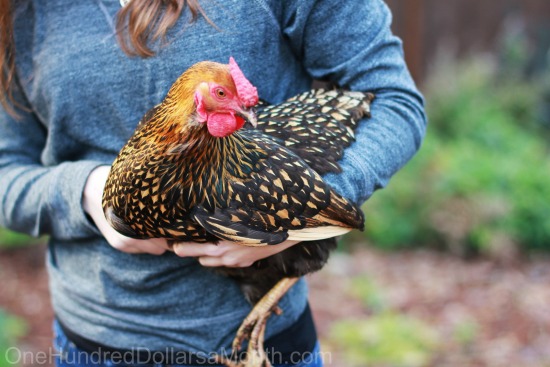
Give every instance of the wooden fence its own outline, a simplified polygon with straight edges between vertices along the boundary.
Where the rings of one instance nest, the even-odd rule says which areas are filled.
[[[494,52],[505,29],[512,24],[521,24],[527,35],[537,47],[547,53],[550,46],[550,0],[386,0],[394,15],[393,31],[403,39],[406,58],[410,69],[417,81],[421,82],[427,75],[437,53],[444,49],[452,50],[458,57],[474,52]]]

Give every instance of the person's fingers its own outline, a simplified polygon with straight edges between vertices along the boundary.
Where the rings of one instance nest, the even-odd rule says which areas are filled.
[[[233,256],[228,255],[224,256],[218,257],[205,256],[199,257],[198,260],[201,265],[207,267],[221,267],[219,266],[228,267],[236,267],[234,268],[243,267],[247,267],[252,265],[254,261],[246,259],[242,260],[237,256]]]
[[[217,256],[221,255],[218,246],[214,244],[197,243],[187,242],[178,242],[173,244],[172,248],[177,255],[183,257],[190,257],[213,256]]]
[[[107,239],[111,246],[118,250],[123,252],[132,254],[147,253],[155,255],[160,255],[164,253],[168,248],[168,246],[165,239],[158,239],[140,240],[129,238],[118,234]]]
[[[138,254],[143,252],[143,251],[139,249],[134,247],[127,244],[123,244],[125,245],[110,245],[114,248],[119,251],[129,254]]]
[[[198,258],[199,263],[203,266],[206,267],[216,267],[223,266],[222,259],[218,257],[217,257],[202,256]]]
[[[137,249],[139,254],[140,253],[146,253],[156,255],[161,255],[166,252],[167,249],[166,246],[152,242],[153,241],[142,241],[144,242],[134,244],[133,247]]]
[[[174,243],[172,247],[173,251],[179,256],[184,257],[197,257],[202,266],[211,267],[216,267],[220,266],[231,267],[246,267],[250,266],[256,261],[278,253],[297,243],[296,241],[286,241],[277,245],[252,247],[228,241],[221,241],[216,244],[208,243],[208,244],[185,242]]]
[[[147,240],[147,242],[151,243],[165,250],[170,250],[170,246],[168,244],[167,240],[163,238],[155,238]]]

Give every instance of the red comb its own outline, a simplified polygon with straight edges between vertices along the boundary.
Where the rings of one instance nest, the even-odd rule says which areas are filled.
[[[257,104],[259,99],[258,95],[257,90],[244,75],[239,67],[233,57],[230,57],[229,62],[230,73],[234,82],[236,86],[238,96],[242,103],[247,107],[252,107]]]

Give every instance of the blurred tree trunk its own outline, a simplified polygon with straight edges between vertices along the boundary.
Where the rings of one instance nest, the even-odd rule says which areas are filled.
[[[424,0],[406,0],[403,5],[405,16],[403,25],[404,43],[404,50],[407,62],[414,79],[418,81],[423,79],[424,37],[423,31],[425,23],[424,18],[426,12],[424,8],[425,2]]]
[[[417,82],[422,83],[439,52],[450,52],[452,56],[461,57],[473,53],[498,51],[499,43],[507,21],[511,18],[516,17],[522,19],[529,37],[540,49],[539,61],[548,59],[547,52],[550,42],[550,0],[437,0],[386,0],[394,15],[393,31],[403,39],[406,59],[410,69]]]

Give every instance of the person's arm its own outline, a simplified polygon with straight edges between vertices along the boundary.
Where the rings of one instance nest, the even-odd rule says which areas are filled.
[[[32,111],[20,89],[16,87],[15,96],[19,104],[23,105],[28,111],[18,110],[20,116],[17,120],[0,108],[0,226],[35,236],[47,234],[62,240],[76,240],[103,235],[109,244],[122,252],[161,254],[167,250],[166,240],[156,239],[144,241],[132,239],[121,235],[108,225],[101,208],[102,191],[109,168],[104,162],[88,160],[68,161],[55,165],[47,165],[43,163],[41,157],[48,138],[46,129],[39,119]],[[94,225],[86,213],[93,219]]]
[[[290,41],[297,57],[302,60],[305,68],[314,78],[330,81],[340,86],[354,90],[373,92],[376,97],[371,107],[372,117],[361,122],[356,132],[356,142],[345,151],[344,157],[340,164],[343,170],[343,174],[329,174],[324,179],[341,194],[357,203],[363,203],[377,189],[386,185],[392,175],[400,169],[418,150],[425,132],[426,120],[422,97],[416,88],[405,64],[400,40],[393,35],[390,28],[391,14],[385,3],[380,0],[345,1],[335,0],[305,0],[288,2],[284,12],[283,31]]]
[[[92,161],[70,161],[48,166],[42,162],[41,157],[48,138],[46,129],[27,103],[20,89],[16,87],[14,91],[16,100],[30,111],[18,110],[20,116],[17,120],[0,108],[0,226],[35,236],[47,234],[62,240],[79,239],[95,236],[99,233],[87,218],[81,206],[82,192],[89,173],[102,162]]]

